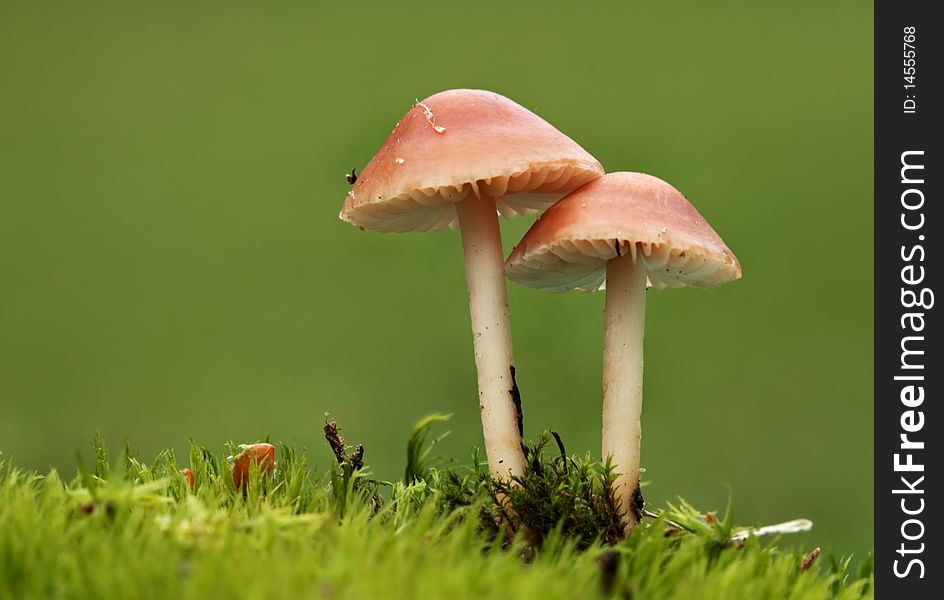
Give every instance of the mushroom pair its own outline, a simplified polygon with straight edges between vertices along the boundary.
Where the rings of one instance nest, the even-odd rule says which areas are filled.
[[[496,93],[473,90],[450,90],[417,103],[400,122],[352,186],[341,211],[341,219],[363,228],[386,232],[427,231],[457,224],[461,232],[469,297],[482,423],[490,471],[496,477],[520,476],[524,469],[520,399],[517,392],[504,278],[547,291],[600,290],[609,279],[605,318],[603,459],[611,458],[617,476],[615,494],[628,532],[638,521],[638,485],[645,293],[647,279],[655,288],[716,285],[741,276],[737,260],[707,223],[679,192],[658,178],[636,173],[605,174],[600,163],[573,141],[538,116]],[[504,265],[497,213],[507,217],[548,208],[519,243]]]

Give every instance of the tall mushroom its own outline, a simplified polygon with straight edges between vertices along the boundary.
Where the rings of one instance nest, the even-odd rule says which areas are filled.
[[[344,203],[339,218],[354,225],[383,232],[429,231],[457,223],[461,232],[471,316],[481,415],[490,471],[497,477],[522,474],[525,461],[521,445],[522,431],[520,405],[515,381],[498,214],[508,217],[545,208],[575,188],[603,174],[600,163],[568,137],[536,115],[501,95],[481,90],[449,90],[415,103],[357,178]]]
[[[546,211],[525,235],[506,261],[507,277],[523,285],[554,292],[576,289],[587,291],[606,290],[605,313],[602,456],[611,458],[616,474],[615,493],[627,533],[639,522],[642,500],[638,492],[643,374],[643,343],[647,278],[652,287],[710,287],[741,278],[740,263],[712,228],[679,191],[659,178],[639,173],[618,172],[603,176],[577,189]]]

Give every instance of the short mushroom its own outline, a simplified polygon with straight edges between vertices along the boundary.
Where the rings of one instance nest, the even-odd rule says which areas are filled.
[[[642,497],[638,494],[640,427],[643,379],[643,342],[647,277],[651,287],[710,287],[741,278],[740,263],[713,229],[680,192],[662,180],[646,174],[621,172],[605,175],[577,189],[546,211],[525,235],[506,261],[507,277],[525,286],[556,292],[577,289],[587,291],[606,290],[605,315],[602,457],[611,459],[617,478],[613,486],[627,534],[639,521]]]
[[[267,474],[273,469],[275,462],[275,447],[267,443],[257,443],[240,446],[241,453],[233,459],[232,475],[235,488],[245,493],[250,477],[250,464],[257,464],[262,473]]]
[[[600,163],[568,137],[529,110],[498,94],[477,90],[449,90],[416,103],[395,128],[367,166],[355,177],[339,218],[359,227],[384,232],[429,231],[457,223],[461,233],[471,316],[481,415],[490,471],[500,477],[522,474],[525,462],[521,445],[521,415],[518,401],[503,268],[503,257],[497,213],[509,217],[546,208],[575,188],[603,174]]]

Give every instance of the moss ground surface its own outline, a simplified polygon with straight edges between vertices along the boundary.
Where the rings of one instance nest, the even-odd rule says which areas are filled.
[[[475,455],[469,467],[445,470],[431,455],[433,416],[420,423],[409,441],[404,481],[373,481],[356,448],[346,447],[338,435],[332,446],[340,462],[327,473],[314,473],[294,447],[278,446],[275,468],[268,472],[251,462],[247,488],[236,490],[230,468],[240,449],[234,445],[218,456],[194,444],[186,464],[167,451],[146,465],[127,448],[110,458],[101,441],[95,443],[95,465],[79,465],[78,475],[66,482],[55,470],[44,475],[18,470],[0,456],[0,598],[413,598],[824,598],[872,597],[871,562],[821,556],[814,560],[805,550],[782,550],[783,538],[748,536],[732,524],[730,505],[724,514],[702,513],[682,501],[659,510],[650,507],[641,525],[626,539],[621,540],[608,491],[609,469],[587,457],[565,456],[547,435],[529,449],[530,469],[516,486],[504,487],[492,483]],[[505,511],[520,516],[497,526],[495,497],[507,496]],[[194,489],[180,470],[185,466],[193,471]]]

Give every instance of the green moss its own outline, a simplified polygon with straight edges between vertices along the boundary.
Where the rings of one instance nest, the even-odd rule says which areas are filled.
[[[524,474],[509,481],[497,481],[490,477],[485,463],[475,454],[469,467],[432,474],[426,481],[442,493],[442,505],[446,511],[472,506],[479,507],[481,529],[493,536],[510,533],[525,535],[531,544],[540,547],[549,536],[560,536],[575,544],[578,549],[585,549],[597,542],[615,544],[623,538],[623,529],[616,510],[616,501],[612,491],[613,474],[611,468],[591,459],[589,455],[581,457],[567,457],[562,450],[558,456],[546,456],[545,450],[551,438],[550,434],[545,434],[534,444],[526,447],[527,468]]]
[[[701,513],[683,501],[645,519],[629,538],[621,540],[609,490],[610,470],[586,457],[569,457],[546,451],[548,436],[529,448],[529,469],[514,487],[492,482],[477,454],[467,468],[445,469],[428,450],[428,427],[443,419],[437,416],[416,429],[409,445],[406,482],[373,481],[367,467],[355,469],[359,452],[342,445],[339,459],[327,473],[314,473],[295,447],[280,445],[275,470],[267,474],[253,466],[245,495],[234,488],[226,459],[192,443],[189,464],[196,483],[192,492],[172,452],[164,452],[148,465],[126,448],[113,461],[97,439],[94,471],[80,465],[79,474],[66,483],[54,470],[45,475],[20,471],[0,459],[0,598],[62,597],[67,598],[112,597],[144,598],[269,597],[358,598],[390,597],[707,598],[856,598],[872,596],[871,564],[867,559],[858,573],[849,573],[849,560],[820,560],[803,570],[804,552],[782,550],[760,537],[738,541],[729,510],[721,520]],[[513,513],[500,528],[495,497],[506,494]]]

